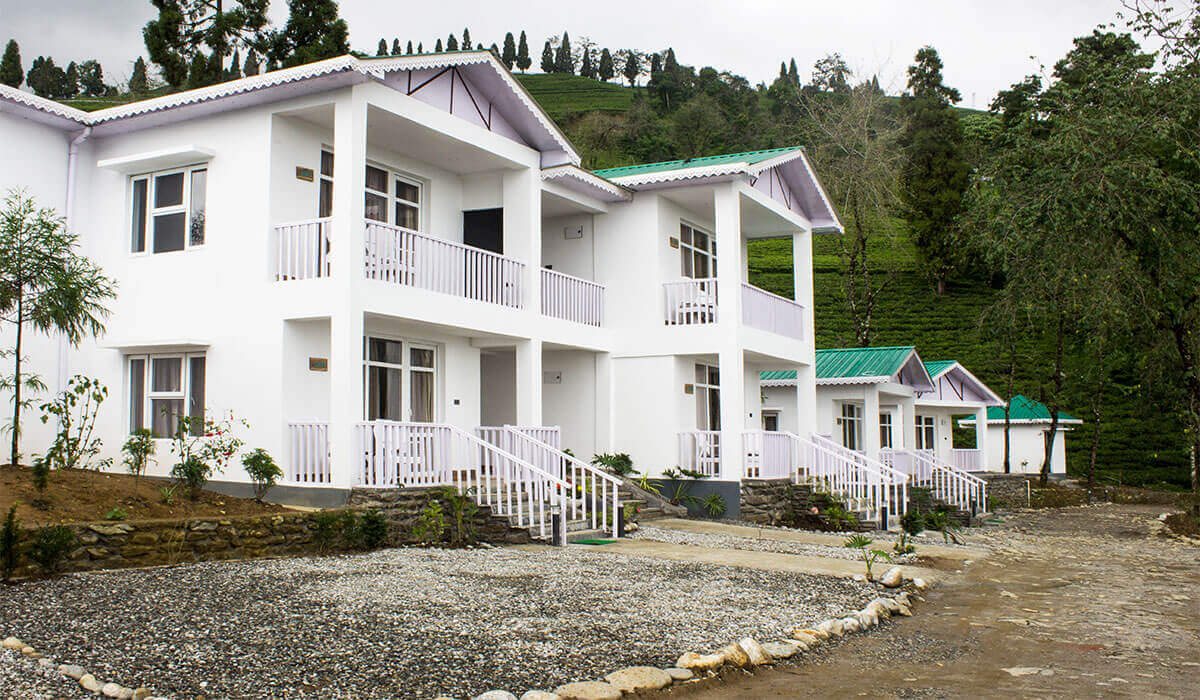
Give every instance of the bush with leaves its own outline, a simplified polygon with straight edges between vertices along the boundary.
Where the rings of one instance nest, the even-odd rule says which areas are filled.
[[[126,519],[127,515],[124,509],[119,506],[115,506],[105,514],[104,518],[107,520],[122,520]]]
[[[445,534],[445,520],[441,502],[435,499],[430,501],[414,523],[412,532],[414,537],[427,546],[442,542]]]
[[[331,550],[341,531],[341,522],[339,514],[333,511],[323,510],[314,513],[312,517],[313,535],[313,540],[319,552],[324,553]]]
[[[866,568],[866,578],[873,581],[872,571],[872,567],[875,562],[880,559],[891,562],[891,557],[887,552],[879,549],[868,550],[868,548],[874,541],[862,534],[855,534],[847,539],[843,544],[843,547],[858,550],[864,561]]]
[[[253,481],[254,499],[261,503],[270,489],[276,485],[278,479],[283,476],[283,472],[266,450],[257,448],[242,458],[243,467]]]
[[[31,474],[35,488],[36,488],[40,499],[48,485],[50,468],[48,459],[44,457],[35,457],[31,469]]]
[[[700,505],[700,501],[689,492],[697,481],[709,478],[705,473],[676,467],[663,470],[663,477],[670,480],[672,490],[668,500],[672,505]]]
[[[47,574],[52,575],[56,573],[63,559],[76,542],[75,532],[65,525],[54,525],[37,528],[29,545],[29,554],[32,559],[39,564]]]
[[[247,421],[237,419],[230,413],[218,421],[205,416],[179,416],[175,432],[172,437],[172,451],[178,460],[170,473],[179,485],[187,486],[190,499],[196,500],[214,472],[223,473],[225,468],[245,442],[232,433],[237,424],[249,428]]]
[[[348,550],[355,550],[363,548],[363,538],[356,513],[352,510],[347,509],[340,512],[339,519],[339,526],[341,534],[341,539],[343,547]]]
[[[170,506],[174,504],[174,495],[179,485],[171,485],[169,486],[165,486],[159,487],[158,491],[161,504]]]
[[[656,484],[650,480],[648,472],[642,471],[636,482],[639,489],[655,495],[661,495],[661,488]]]
[[[57,469],[67,469],[93,466],[97,468],[107,467],[111,460],[97,460],[102,450],[102,441],[94,434],[95,424],[101,406],[109,390],[97,380],[78,374],[69,380],[67,388],[52,400],[41,405],[42,414],[41,421],[46,424],[53,418],[59,426],[55,439],[45,457]]]
[[[388,536],[388,529],[386,517],[376,509],[370,509],[360,513],[358,526],[362,542],[367,549],[376,549],[384,545]]]
[[[961,528],[959,524],[951,519],[946,511],[942,510],[933,510],[924,514],[924,522],[927,529],[939,532],[941,533],[946,544],[953,542],[960,543],[961,539],[957,533]]]
[[[626,453],[620,453],[612,454],[605,453],[593,455],[592,464],[603,467],[612,473],[619,476],[627,476],[636,472],[630,455]]]
[[[474,519],[479,509],[471,494],[473,488],[465,493],[461,493],[453,487],[445,487],[438,498],[444,501],[453,526],[451,533],[451,544],[461,546],[473,544],[477,541]]]
[[[822,514],[828,527],[833,530],[838,532],[854,529],[858,524],[858,519],[856,515],[847,511],[840,504],[831,504]]]
[[[727,508],[725,500],[720,494],[713,492],[703,498],[700,503],[710,517],[718,518],[724,515]]]
[[[123,445],[122,450],[124,457],[123,462],[129,473],[136,477],[140,477],[144,473],[150,458],[154,455],[156,448],[152,432],[145,428],[138,428],[132,432]]]
[[[17,503],[13,503],[7,513],[0,535],[0,566],[1,580],[7,581],[19,563],[21,553],[19,545],[20,529],[20,521],[16,516]]]
[[[908,554],[915,552],[915,548],[910,542],[910,538],[916,536],[925,530],[925,519],[923,515],[914,509],[909,509],[901,518],[901,523],[902,531],[897,542],[894,547],[894,552],[899,555]]]

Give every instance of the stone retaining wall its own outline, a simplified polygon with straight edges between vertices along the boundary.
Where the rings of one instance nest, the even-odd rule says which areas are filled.
[[[413,534],[413,528],[421,514],[442,489],[438,488],[353,488],[347,500],[347,506],[354,508],[379,510],[387,517],[389,524],[389,543],[393,545],[414,544],[419,541]],[[530,534],[526,529],[513,527],[506,517],[494,515],[488,506],[480,506],[473,520],[474,530],[479,541],[495,544],[519,544],[532,542]],[[443,508],[447,530],[451,525],[451,514]]]
[[[784,526],[815,530],[830,530],[823,513],[832,505],[845,506],[827,494],[813,491],[811,486],[793,483],[785,479],[745,479],[741,482],[740,519],[747,522],[776,526]],[[867,523],[860,523],[856,529],[863,531],[871,529]],[[813,507],[818,508],[818,515],[811,512]]]

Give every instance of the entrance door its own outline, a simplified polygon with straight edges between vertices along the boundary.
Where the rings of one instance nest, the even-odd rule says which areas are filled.
[[[464,244],[503,255],[503,208],[468,211],[463,211],[463,240]]]

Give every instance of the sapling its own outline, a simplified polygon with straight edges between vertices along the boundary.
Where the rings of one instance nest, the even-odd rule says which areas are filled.
[[[843,545],[844,547],[858,550],[863,558],[866,568],[866,578],[873,581],[872,571],[872,567],[875,562],[880,559],[890,562],[891,558],[887,552],[879,549],[868,550],[867,548],[873,543],[873,540],[861,534],[855,534],[847,539]]]

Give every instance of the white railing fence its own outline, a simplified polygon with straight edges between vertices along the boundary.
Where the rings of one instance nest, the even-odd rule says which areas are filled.
[[[389,224],[367,220],[365,226],[365,274],[368,278],[515,308],[522,308],[522,279],[524,264],[516,260],[488,251]]]
[[[914,486],[930,489],[933,496],[960,510],[973,513],[987,508],[985,481],[960,469],[939,462],[929,450],[884,449],[880,451],[881,459],[910,476]]]
[[[493,513],[510,517],[518,527],[528,527],[536,536],[545,539],[553,532],[552,518],[555,508],[566,514],[571,486],[558,477],[507,451],[455,426],[438,424],[374,421],[357,424],[358,453],[361,457],[359,479],[360,485],[377,487],[430,486],[452,486],[462,493],[471,495],[478,504],[489,506]],[[560,542],[565,542],[565,527],[560,533]]]
[[[279,281],[310,279],[330,276],[331,272],[330,217],[282,224],[274,226],[275,236],[275,258],[274,280]]]
[[[855,507],[865,509],[871,516],[886,515],[881,527],[887,528],[897,524],[907,509],[909,476],[900,471],[858,452],[845,448],[827,437],[814,434],[807,438],[795,437],[801,444],[800,464],[795,477],[797,482],[815,482],[822,485],[833,494],[849,500]]]
[[[805,312],[804,307],[794,301],[767,291],[749,284],[742,283],[742,308],[743,324],[747,326],[799,340],[804,339]]]
[[[557,426],[481,426],[476,428],[476,435],[486,442],[506,451],[559,478],[564,478],[558,459],[532,448],[523,441],[517,439],[518,434],[528,435],[539,442],[544,443],[557,449],[561,444],[561,429]]]
[[[712,478],[720,475],[721,448],[721,436],[720,431],[685,431],[678,433],[678,448],[679,466],[684,469],[701,473]]]
[[[541,313],[544,315],[598,327],[603,324],[605,286],[591,281],[548,269],[541,269]]]
[[[665,301],[665,324],[670,325],[695,325],[716,323],[718,318],[718,304],[717,281],[714,277],[704,279],[691,279],[664,283]]]
[[[745,478],[776,479],[792,479],[799,462],[799,445],[790,433],[758,430],[743,432],[743,445],[745,453],[744,474]]]
[[[983,471],[986,469],[981,450],[972,448],[953,448],[951,451],[951,466],[964,471]]]
[[[285,476],[286,481],[299,484],[331,484],[331,471],[328,441],[328,425],[324,422],[308,421],[288,422],[286,435],[289,456]]]

